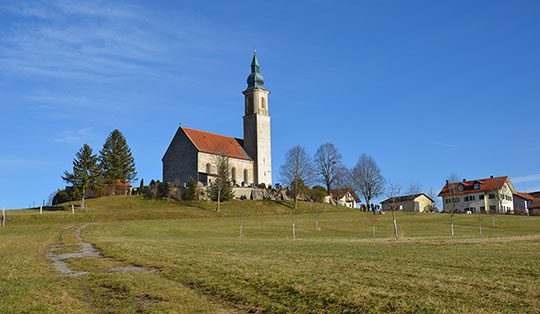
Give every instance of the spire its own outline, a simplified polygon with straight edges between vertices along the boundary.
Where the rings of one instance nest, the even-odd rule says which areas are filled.
[[[254,54],[251,65],[251,69],[252,73],[259,73],[259,64],[256,55],[256,51],[254,48]]]
[[[264,80],[263,76],[259,73],[259,68],[260,68],[258,60],[256,56],[256,50],[254,50],[254,54],[251,65],[251,73],[248,77],[247,79],[248,87],[247,89],[251,89],[256,88],[265,89],[264,86]]]

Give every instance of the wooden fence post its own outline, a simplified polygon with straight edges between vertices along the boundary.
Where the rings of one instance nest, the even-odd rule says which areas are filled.
[[[42,207],[44,206],[40,206],[40,214],[42,214]]]
[[[5,210],[5,206],[3,207],[2,218],[2,226],[5,227],[6,221]]]
[[[74,207],[73,203],[72,206],[72,214],[75,214]]]

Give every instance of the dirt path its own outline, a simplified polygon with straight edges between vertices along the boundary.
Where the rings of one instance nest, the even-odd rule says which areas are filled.
[[[77,228],[76,225],[67,226],[62,232],[61,236],[66,233],[73,232],[79,243],[71,244],[55,244],[51,246],[46,256],[52,261],[52,264],[62,275],[75,277],[90,274],[86,271],[80,271],[72,269],[69,267],[66,261],[68,259],[79,259],[87,257],[93,257],[105,259],[101,253],[90,243],[84,242],[81,235],[83,229],[91,224],[85,224]],[[128,266],[116,267],[104,270],[104,272],[128,272],[132,271],[149,272],[157,272],[157,270],[151,270],[146,268],[130,265],[126,265]],[[57,254],[56,252],[62,250],[73,250],[76,252],[63,253]]]
[[[235,313],[245,313],[244,311],[234,308],[234,305],[227,303],[215,296],[202,294],[183,284],[164,277],[156,270],[132,265],[106,257],[92,244],[84,241],[82,237],[82,232],[90,223],[80,225],[70,225],[64,228],[60,234],[57,243],[50,246],[47,256],[51,261],[53,266],[62,276],[79,277],[92,274],[97,276],[88,277],[77,281],[80,288],[86,294],[80,298],[82,302],[92,309],[92,312],[101,313],[130,312],[129,308],[136,312],[142,311],[147,307],[163,305],[164,312],[177,313],[218,313],[222,314]],[[177,292],[168,298],[157,298],[144,287],[131,298],[126,297],[127,292],[117,287],[115,282],[108,283],[102,280],[107,273],[127,273],[136,272],[153,273],[156,277],[152,276],[155,280],[148,277],[148,280],[167,290],[172,289]],[[91,258],[92,267],[87,267],[85,271],[76,269],[80,264],[75,263],[72,259],[83,259]],[[167,310],[167,303],[179,302],[175,300],[182,300],[179,311],[175,310]],[[126,277],[126,286],[130,286],[130,277]],[[194,308],[191,304],[201,304],[201,308]],[[95,282],[96,278],[101,278]]]

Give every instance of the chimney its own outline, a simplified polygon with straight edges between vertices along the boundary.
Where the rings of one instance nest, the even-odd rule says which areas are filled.
[[[466,182],[466,179],[463,179],[463,182]]]
[[[449,183],[449,180],[446,180],[446,185],[450,184]]]
[[[491,175],[490,178],[493,178],[493,175]]]

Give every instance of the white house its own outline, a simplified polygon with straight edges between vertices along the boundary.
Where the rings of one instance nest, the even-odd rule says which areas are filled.
[[[443,212],[453,211],[463,213],[469,212],[474,213],[508,213],[514,210],[513,196],[516,192],[515,188],[507,176],[494,178],[492,175],[490,178],[473,180],[468,181],[464,179],[462,182],[456,182],[452,183],[448,181],[441,191],[438,196],[443,198]]]

